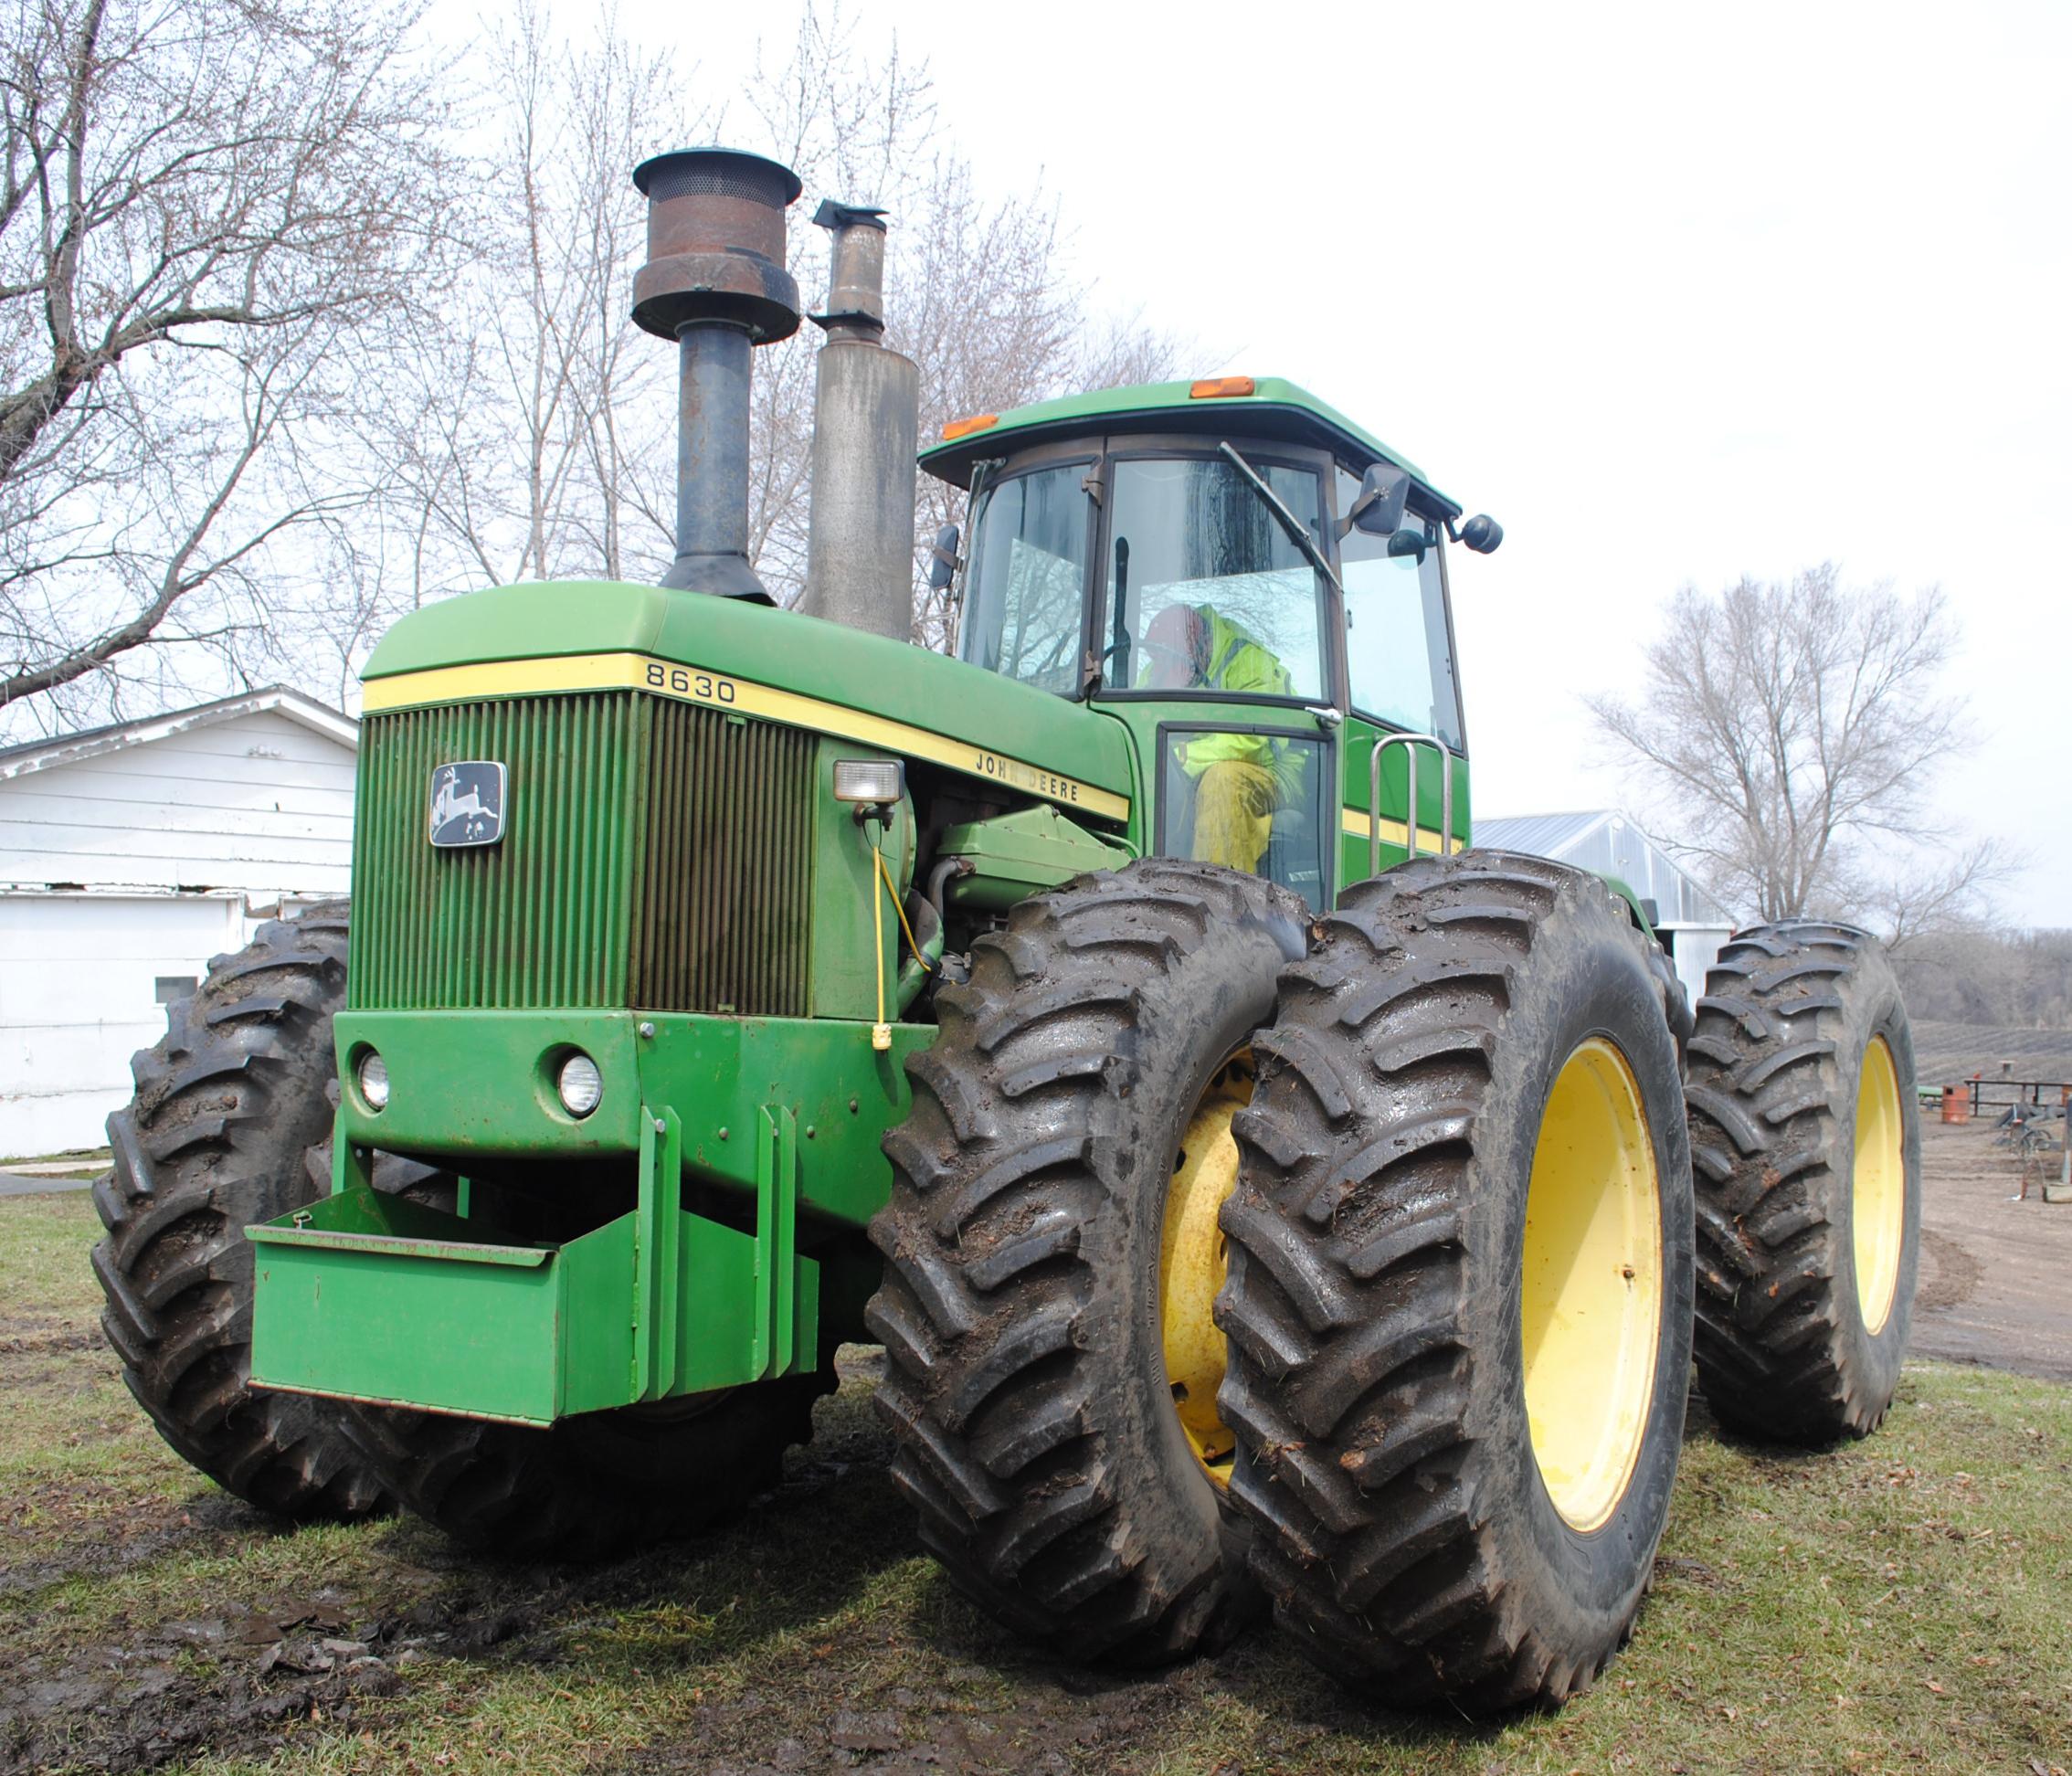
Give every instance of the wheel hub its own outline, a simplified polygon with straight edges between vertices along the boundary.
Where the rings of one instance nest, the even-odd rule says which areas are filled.
[[[1160,1254],[1160,1306],[1163,1349],[1175,1411],[1195,1456],[1213,1483],[1228,1485],[1236,1441],[1218,1414],[1217,1397],[1226,1368],[1225,1337],[1213,1321],[1213,1304],[1226,1279],[1228,1249],[1217,1216],[1235,1186],[1239,1158],[1231,1120],[1251,1099],[1255,1073],[1249,1049],[1232,1058],[1213,1075],[1189,1119],[1176,1158],[1165,1210]]]
[[[1865,1328],[1874,1336],[1885,1327],[1894,1303],[1904,1237],[1905,1177],[1902,1115],[1895,1064],[1886,1041],[1880,1037],[1872,1039],[1864,1056],[1855,1109],[1851,1210],[1855,1285]]]
[[[1655,1386],[1663,1270],[1658,1184],[1652,1140],[1634,1075],[1620,1050],[1600,1037],[1580,1043],[1564,1062],[1547,1101],[1534,1153],[1524,1234],[1521,1325],[1524,1389],[1532,1449],[1549,1496],[1564,1521],[1585,1534],[1608,1522],[1624,1494],[1640,1454]]]

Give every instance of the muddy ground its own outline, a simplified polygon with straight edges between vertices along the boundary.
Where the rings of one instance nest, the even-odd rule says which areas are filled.
[[[1929,1119],[1923,1123],[1923,1249],[1911,1348],[1916,1355],[1972,1363],[2064,1381],[2072,1381],[2072,1203],[2046,1204],[2043,1179],[2057,1178],[2063,1156],[2053,1152],[2025,1165],[1984,1121],[1954,1127]],[[2019,1200],[2026,1168],[2027,1200]]]
[[[0,1202],[0,1771],[402,1771],[796,1772],[1299,1772],[1864,1770],[2007,1770],[2060,1776],[2072,1762],[2072,1651],[2056,1646],[2072,1580],[2072,1392],[1912,1368],[1890,1426],[1872,1443],[1822,1455],[1752,1449],[1720,1435],[1696,1401],[1669,1533],[1640,1636],[1603,1686],[1560,1714],[1489,1727],[1378,1710],[1314,1675],[1280,1636],[1257,1628],[1218,1656],[1166,1674],[1090,1673],[1020,1644],[963,1602],[923,1552],[891,1481],[870,1394],[882,1355],[856,1348],[782,1485],[726,1532],[581,1570],[468,1557],[413,1520],[291,1530],[222,1494],[169,1454],[127,1396],[95,1324],[90,1207],[80,1195]],[[1985,1130],[1929,1128],[1919,1351],[2072,1380],[2072,1208],[2011,1202],[2021,1172]]]

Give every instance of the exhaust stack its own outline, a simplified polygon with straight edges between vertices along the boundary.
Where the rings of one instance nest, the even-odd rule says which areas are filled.
[[[828,312],[811,317],[827,336],[818,359],[808,570],[800,608],[809,614],[902,640],[911,640],[915,460],[918,435],[918,370],[913,360],[884,346],[883,278],[886,230],[883,210],[823,202],[812,220],[833,234]]]
[[[635,276],[632,318],[640,328],[680,345],[680,397],[675,559],[661,583],[665,587],[774,603],[747,559],[751,348],[785,340],[797,331],[800,318],[798,285],[786,270],[786,210],[803,188],[792,170],[763,157],[723,148],[671,153],[643,162],[633,173],[635,185],[648,199],[648,259]]]

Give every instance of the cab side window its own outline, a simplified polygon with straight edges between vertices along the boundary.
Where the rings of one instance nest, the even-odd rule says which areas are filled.
[[[1355,713],[1397,727],[1437,735],[1457,753],[1463,750],[1458,697],[1451,655],[1440,562],[1438,524],[1411,511],[1405,513],[1404,527],[1421,533],[1427,543],[1421,561],[1415,553],[1390,556],[1388,538],[1350,529],[1340,541],[1341,572],[1345,592],[1348,661],[1351,703]],[[1359,491],[1359,480],[1340,469],[1337,478],[1339,513],[1348,512]]]
[[[1082,624],[1091,502],[1084,486],[1087,469],[1084,462],[1035,470],[988,485],[976,501],[960,648],[961,658],[1005,676],[1061,695],[1072,696],[1082,680]]]

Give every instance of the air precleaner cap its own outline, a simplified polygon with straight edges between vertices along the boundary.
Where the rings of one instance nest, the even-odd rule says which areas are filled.
[[[673,341],[687,322],[714,321],[745,326],[756,344],[775,343],[796,333],[801,317],[798,283],[786,270],[786,208],[800,196],[802,184],[790,169],[759,155],[722,147],[665,153],[640,164],[633,181],[648,200],[648,259],[635,276],[632,319],[647,332]]]
[[[798,287],[786,269],[785,208],[800,195],[801,183],[790,170],[761,156],[725,149],[700,149],[662,154],[637,167],[633,181],[649,201],[649,258],[635,276],[632,318],[644,331],[676,343],[680,363],[675,557],[661,582],[669,587],[772,603],[749,561],[750,400],[753,349],[793,335],[800,322]]]

